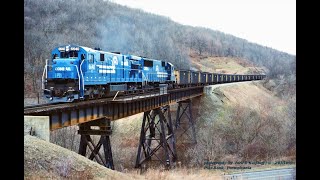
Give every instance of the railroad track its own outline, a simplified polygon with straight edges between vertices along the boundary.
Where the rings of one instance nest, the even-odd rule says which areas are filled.
[[[144,93],[140,92],[138,93],[126,95],[120,95],[116,98],[112,97],[97,99],[88,100],[84,101],[73,102],[67,103],[50,103],[35,105],[29,106],[25,106],[24,109],[24,113],[25,115],[38,113],[50,110],[57,110],[65,108],[71,108],[75,107],[82,106],[99,103],[104,103],[109,102],[115,100],[115,101],[124,100],[128,100],[132,99],[143,98],[154,95],[160,95],[160,93],[158,92],[148,92]],[[168,92],[170,92],[169,89]]]
[[[111,98],[106,98],[102,99],[99,99],[84,101],[68,103],[57,103],[53,104],[47,103],[49,104],[43,104],[32,106],[28,106],[24,107],[24,114],[26,115],[31,114],[38,113],[50,110],[57,110],[67,108],[71,108],[79,106],[81,106],[98,103],[104,103],[113,99]]]
[[[126,101],[135,99],[146,98],[151,96],[155,96],[165,94],[158,91],[145,91],[147,92],[141,91],[136,91],[135,93],[123,94],[116,97],[108,97],[106,98],[96,99],[81,101],[66,103],[50,103],[35,105],[29,106],[25,106],[24,109],[24,114],[26,115],[35,114],[43,112],[53,111],[57,111],[61,109],[68,108],[72,108],[82,106],[86,106],[92,104],[98,104],[105,103],[113,101],[122,101],[120,100]],[[199,88],[199,86],[195,86],[193,87],[179,88],[166,90],[169,95],[171,92],[182,91],[189,89],[195,88]]]

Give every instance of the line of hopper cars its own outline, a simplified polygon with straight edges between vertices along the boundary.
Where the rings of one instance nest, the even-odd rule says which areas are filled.
[[[182,87],[186,87],[198,85],[209,85],[223,83],[227,83],[244,81],[261,80],[263,79],[267,76],[263,74],[252,75],[248,75],[230,74],[222,74],[206,72],[202,72],[189,70],[175,70],[174,72],[176,79],[176,86]]]

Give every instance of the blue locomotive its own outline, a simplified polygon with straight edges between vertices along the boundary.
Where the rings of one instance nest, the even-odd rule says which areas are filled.
[[[52,50],[52,58],[46,61],[42,79],[42,87],[44,92],[44,96],[52,102],[70,102],[81,99],[91,99],[105,97],[118,91],[123,91],[156,87],[160,84],[167,84],[172,86],[175,82],[174,67],[171,63],[159,60],[152,59],[131,55],[125,55],[118,53],[102,51],[100,48],[92,48],[75,45],[63,45]]]

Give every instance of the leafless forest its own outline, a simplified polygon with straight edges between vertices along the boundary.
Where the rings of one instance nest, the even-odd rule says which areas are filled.
[[[264,66],[269,70],[268,75],[270,78],[274,78],[282,74],[287,75],[295,73],[295,56],[253,43],[247,41],[225,33],[205,28],[181,25],[172,21],[168,18],[141,11],[142,10],[132,9],[106,1],[98,0],[81,0],[77,1],[69,0],[24,0],[24,72],[25,84],[24,88],[25,96],[31,96],[40,92],[40,81],[46,59],[50,58],[50,53],[53,48],[59,45],[66,44],[76,44],[91,47],[99,47],[107,51],[114,51],[126,54],[128,53],[157,59],[161,59],[172,62],[178,68],[182,69],[187,69],[191,68],[189,54],[196,51],[199,55],[212,56],[221,56],[240,57],[253,62],[258,66]]]
[[[201,166],[204,159],[215,160],[267,160],[280,159],[284,157],[295,157],[296,139],[296,57],[292,55],[250,42],[222,32],[200,27],[185,26],[174,22],[168,18],[121,6],[107,1],[97,0],[24,0],[24,76],[25,82],[24,86],[25,98],[39,95],[41,87],[41,77],[46,59],[50,58],[50,52],[54,47],[64,44],[76,44],[91,47],[99,47],[107,51],[117,51],[126,54],[133,54],[158,59],[162,59],[173,63],[177,68],[184,69],[192,68],[189,54],[196,53],[202,56],[229,57],[238,57],[252,62],[257,66],[266,67],[268,79],[262,85],[274,95],[285,102],[280,110],[270,104],[266,104],[258,110],[247,109],[239,105],[214,105],[210,99],[202,98],[195,106],[199,105],[198,114],[197,136],[199,144],[188,149],[180,158],[190,165],[195,166]],[[122,169],[126,167],[131,167],[135,157],[140,125],[140,121],[129,129],[123,137],[119,136],[117,138],[131,137],[132,143],[124,144],[113,138],[113,148],[121,149],[114,156],[117,169]],[[52,132],[51,137],[52,141],[73,151],[77,151],[79,140],[75,127],[70,127]]]

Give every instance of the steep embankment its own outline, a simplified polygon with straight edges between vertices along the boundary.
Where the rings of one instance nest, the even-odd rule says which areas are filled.
[[[85,180],[90,179],[117,180],[138,179],[153,180],[154,178],[171,180],[180,179],[190,180],[195,179],[201,179],[208,180],[213,178],[216,179],[222,179],[221,173],[203,170],[187,169],[174,169],[170,171],[163,171],[159,169],[150,169],[142,175],[137,175],[137,171],[130,171],[127,173],[123,173],[106,168],[97,163],[90,160],[74,152],[51,143],[45,141],[33,136],[27,135],[24,138],[24,180],[43,179],[81,179]]]
[[[203,159],[212,159],[222,161],[262,161],[266,162],[285,161],[295,164],[295,127],[296,121],[290,108],[290,103],[276,96],[262,85],[264,81],[252,81],[250,82],[241,82],[235,83],[214,85],[212,90],[207,91],[210,92],[203,97],[193,106],[199,106],[198,116],[196,123],[198,130],[197,138],[199,143],[187,151],[187,157],[190,158],[190,163],[195,163],[199,165],[203,162]],[[271,163],[260,168],[279,165]]]
[[[241,106],[252,109],[257,110],[261,109],[261,107],[272,106],[281,106],[285,104],[285,102],[279,98],[273,95],[274,94],[263,86],[261,81],[252,81],[250,82],[241,82],[224,84],[214,85],[213,90],[211,96],[216,97],[222,102],[226,105],[232,105],[241,104]]]
[[[24,138],[24,179],[113,179],[117,180],[130,179],[143,179],[138,176],[130,175],[111,170],[100,165],[74,152],[59,146],[29,135],[25,135]]]
[[[231,74],[255,74],[263,72],[267,71],[265,70],[267,69],[263,67],[259,67],[255,66],[252,62],[240,58],[230,57],[220,57],[204,56],[200,56],[196,53],[191,53],[190,55],[192,66],[196,69],[206,72],[222,73]]]
[[[290,102],[283,98],[276,96],[274,92],[267,89],[265,83],[269,84],[269,82],[261,81],[252,81],[222,84],[213,85],[209,93],[197,99],[193,99],[193,111],[195,111],[197,135],[198,143],[193,147],[188,148],[185,156],[188,164],[203,165],[204,158],[219,161],[273,161],[286,160],[291,162],[295,162],[295,126],[296,122],[295,117],[294,110],[291,109]],[[257,68],[243,59],[226,57],[214,57],[196,56],[192,55],[192,63],[196,69],[210,72],[232,74],[248,74],[261,72],[262,68]]]

